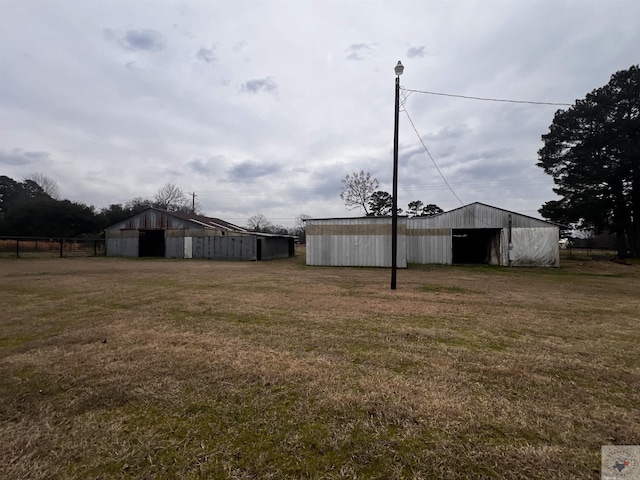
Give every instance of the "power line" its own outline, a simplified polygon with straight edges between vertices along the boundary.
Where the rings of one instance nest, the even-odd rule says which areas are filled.
[[[425,144],[421,136],[417,130],[406,108],[402,108],[407,117],[412,127],[429,158],[431,159],[432,163],[448,188],[461,205],[461,206],[466,208],[466,206],[462,200],[458,196],[444,176]],[[470,210],[468,210],[474,217],[482,223],[489,225],[488,223],[479,218]]]
[[[446,179],[429,151],[417,130],[406,108],[402,108],[403,112],[405,113],[417,136],[425,151],[442,179],[448,188],[457,200],[464,206],[464,202],[460,199]]]
[[[497,102],[524,104],[541,105],[560,106],[571,106],[573,104],[553,102],[531,101],[521,100],[503,99],[469,96],[445,93],[408,89],[401,87],[402,90],[411,93],[419,93],[432,95],[466,99],[473,100]]]

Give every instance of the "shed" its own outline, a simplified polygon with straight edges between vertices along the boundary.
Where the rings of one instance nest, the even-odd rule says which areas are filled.
[[[294,237],[252,232],[223,220],[199,215],[179,212],[170,212],[155,208],[149,208],[105,229],[106,249],[106,256],[182,258],[191,258],[233,260],[268,260],[294,256]]]
[[[407,263],[432,264],[476,263],[507,266],[559,266],[559,225],[477,202],[431,217],[398,217],[398,267],[406,267]],[[361,218],[325,219],[307,219],[307,265],[359,266],[391,266],[391,217],[365,217]]]

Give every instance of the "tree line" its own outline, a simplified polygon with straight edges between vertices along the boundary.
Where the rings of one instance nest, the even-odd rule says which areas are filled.
[[[69,238],[81,236],[97,236],[107,227],[125,219],[150,207],[154,207],[169,211],[184,212],[198,211],[200,207],[196,202],[191,201],[179,187],[169,183],[158,189],[152,198],[137,197],[122,204],[112,204],[107,207],[99,209],[83,203],[59,198],[59,190],[56,182],[43,174],[34,174],[23,181],[18,181],[6,176],[0,176],[0,235],[11,236],[46,237],[62,237]]]
[[[340,196],[344,201],[347,209],[363,209],[365,216],[388,216],[392,214],[393,210],[393,200],[392,195],[385,191],[377,190],[379,186],[379,182],[377,178],[371,176],[370,172],[359,170],[346,175],[342,180],[342,190]],[[424,204],[420,199],[409,202],[405,214],[411,217],[420,217],[437,215],[445,211],[435,204]],[[403,213],[402,208],[397,208],[397,214]]]
[[[30,237],[57,237],[72,238],[82,236],[99,236],[108,227],[152,207],[174,212],[202,214],[200,205],[194,197],[190,198],[176,185],[168,183],[158,189],[151,198],[136,197],[122,204],[112,204],[107,207],[99,209],[82,203],[59,198],[59,189],[56,181],[42,174],[37,173],[22,181],[18,181],[6,176],[0,176],[0,235]],[[263,214],[256,214],[249,218],[246,227],[250,231],[283,235],[294,235],[304,241],[304,221],[311,216],[303,214],[297,216],[293,228],[271,223]]]

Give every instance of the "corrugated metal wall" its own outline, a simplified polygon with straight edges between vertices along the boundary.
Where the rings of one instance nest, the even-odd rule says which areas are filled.
[[[248,235],[246,236],[218,236],[192,237],[192,258],[227,260],[244,260],[253,261],[257,260],[257,237]]]
[[[185,237],[172,235],[168,235],[169,232],[165,232],[165,258],[184,258],[185,246]]]
[[[306,224],[306,264],[311,265],[344,266],[366,266],[391,267],[391,218],[366,217],[362,218],[308,220]],[[398,268],[406,268],[407,263],[406,244],[406,218],[398,218],[398,229],[397,264]]]
[[[136,231],[136,237],[106,237],[106,256],[116,256],[137,257],[139,249],[139,241],[138,232]]]
[[[407,259],[408,263],[428,264],[452,264],[452,229],[448,228],[443,228],[423,229],[413,228],[413,219],[409,219],[407,229]]]

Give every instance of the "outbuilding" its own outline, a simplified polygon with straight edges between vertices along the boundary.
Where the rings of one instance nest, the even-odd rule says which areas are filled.
[[[155,208],[149,208],[105,229],[106,249],[107,256],[140,257],[186,258],[216,259],[223,260],[267,260],[291,257],[295,254],[293,237],[252,232],[223,220],[199,215],[179,212],[170,212]]]
[[[499,208],[476,202],[441,214],[429,217],[398,218],[398,268],[411,263],[432,264],[475,263],[506,266],[559,266],[559,225]],[[307,265],[391,266],[391,217],[364,217],[352,219],[331,219],[307,220]]]

